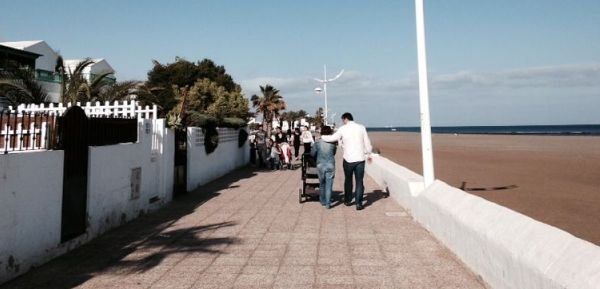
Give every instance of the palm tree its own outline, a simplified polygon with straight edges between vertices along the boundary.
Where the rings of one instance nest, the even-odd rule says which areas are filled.
[[[48,95],[44,88],[36,81],[35,74],[31,69],[25,69],[15,68],[0,72],[0,95],[4,95],[9,105],[16,106],[20,104],[27,104],[31,103],[38,104],[43,103],[48,101]]]
[[[73,103],[79,101],[83,102],[87,101],[91,101],[99,94],[102,87],[107,84],[103,80],[112,73],[104,73],[99,75],[90,82],[87,81],[84,76],[83,70],[94,63],[93,59],[87,58],[79,62],[72,71],[65,68],[63,58],[59,55],[56,65],[56,71],[62,75],[62,91],[61,102],[66,103],[70,102]]]
[[[266,86],[260,86],[262,96],[254,95],[251,98],[252,106],[256,109],[257,113],[263,113],[263,128],[267,131],[267,135],[271,135],[272,122],[274,117],[278,116],[280,111],[286,109],[286,104],[283,100],[283,96],[279,94],[280,91],[276,89],[271,85],[267,84]]]
[[[110,102],[123,100],[127,100],[128,98],[136,89],[140,85],[140,81],[121,81],[99,87],[97,92],[92,92],[92,101],[110,101]]]

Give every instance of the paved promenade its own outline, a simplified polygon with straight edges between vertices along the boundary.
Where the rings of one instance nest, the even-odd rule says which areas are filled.
[[[258,171],[244,169],[235,172],[175,201],[164,209],[141,218],[108,233],[96,240],[13,281],[0,288],[202,288],[485,288],[474,275],[457,261],[453,255],[417,224],[390,198],[385,198],[372,181],[366,177],[366,207],[361,212],[341,204],[326,211],[317,200],[298,204],[299,169],[292,171]],[[341,197],[343,175],[339,170],[333,190]]]

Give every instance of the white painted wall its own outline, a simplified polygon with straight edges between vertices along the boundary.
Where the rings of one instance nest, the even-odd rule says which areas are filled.
[[[55,71],[56,62],[59,56],[57,52],[44,41],[42,41],[23,49],[23,50],[43,55],[36,59],[36,69],[40,69],[48,71]]]
[[[219,143],[215,151],[208,155],[206,154],[204,146],[204,137],[201,128],[193,127],[187,129],[188,137],[187,147],[188,145],[187,156],[188,167],[187,174],[187,190],[191,191],[240,167],[248,164],[250,155],[247,141],[242,147],[238,147],[238,136],[239,130],[229,129],[219,129]]]
[[[63,151],[44,151],[40,152],[13,153],[0,156],[0,284],[9,279],[29,270],[31,267],[45,262],[54,256],[53,252],[48,252],[47,248],[52,248],[60,243],[63,172]]]
[[[97,147],[89,147],[88,193],[88,227],[86,233],[79,237],[64,243],[60,243],[61,227],[62,192],[64,151],[29,152],[0,155],[0,236],[0,284],[29,270],[32,266],[36,266],[67,252],[87,242],[109,229],[120,225],[144,213],[161,207],[172,199],[174,160],[174,132],[164,127],[164,120],[141,120],[139,127],[139,138],[137,143]],[[142,168],[140,194],[138,199],[131,199],[131,168]],[[148,199],[159,196],[159,201],[150,204]],[[14,265],[7,266],[11,258]]]
[[[381,156],[375,154],[372,155],[373,161],[371,164],[367,164],[367,172],[372,179],[384,190],[388,190],[391,196],[400,204],[405,207],[410,207],[414,196],[415,196],[424,189],[423,177]]]
[[[25,272],[33,266],[38,266],[87,242],[108,230],[164,205],[172,199],[174,164],[174,131],[165,128],[163,120],[141,120],[139,127],[139,138],[137,143],[122,144],[89,148],[88,195],[88,208],[87,215],[89,226],[84,235],[60,244],[63,170],[64,155],[62,151],[24,152],[0,155],[0,241],[0,284]],[[215,152],[207,156],[203,146],[203,138],[197,146],[198,129],[189,129],[189,172],[188,179],[191,190],[248,163],[249,159],[249,148],[247,142],[242,148],[238,148],[238,130],[222,129],[219,146]],[[132,198],[131,173],[133,168],[141,168],[140,194],[138,198]],[[158,197],[158,201],[150,203],[152,197]]]
[[[384,188],[389,188],[391,195],[410,212],[412,216],[451,250],[473,271],[480,276],[492,288],[502,289],[507,288],[519,289],[524,288],[569,288],[586,289],[599,288],[600,280],[600,247],[576,237],[559,229],[532,219],[516,212],[438,181],[424,191],[411,182],[416,174],[377,155],[371,164],[367,164],[367,173]]]
[[[89,153],[88,206],[89,234],[95,236],[144,214],[149,211],[160,207],[172,199],[173,177],[173,160],[174,156],[173,145],[160,147],[160,143],[174,143],[174,133],[164,128],[164,120],[156,120],[156,126],[146,130],[147,126],[152,126],[153,120],[142,120],[139,125],[138,143],[120,144],[108,146],[90,147]],[[139,198],[132,198],[131,176],[133,168],[141,168],[141,185]],[[150,198],[159,197],[159,201],[150,204]],[[156,146],[153,150],[153,139]]]

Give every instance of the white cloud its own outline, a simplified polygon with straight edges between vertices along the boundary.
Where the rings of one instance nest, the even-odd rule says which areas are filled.
[[[577,87],[596,86],[600,85],[600,64],[588,64],[586,65],[574,65],[535,67],[502,71],[498,72],[476,72],[462,71],[454,73],[437,75],[432,76],[432,88],[448,89],[498,87],[508,88],[539,87]]]
[[[488,72],[460,71],[440,74],[432,73],[430,77],[430,89],[435,125],[521,124],[536,123],[589,123],[600,122],[594,107],[600,107],[600,64],[585,64],[526,68]],[[356,71],[348,71],[340,79],[329,85],[329,105],[331,110],[337,112],[350,111],[359,115],[361,120],[368,125],[418,125],[418,89],[417,78],[415,74],[393,79],[382,79]],[[262,77],[242,81],[242,86],[247,96],[259,92],[258,86],[269,83],[280,89],[291,109],[304,109],[310,112],[323,105],[323,99],[314,94],[313,89],[319,84],[310,77],[288,78]]]
[[[600,86],[600,64],[589,64],[587,65],[574,65],[539,67],[535,67],[494,72],[482,72],[460,71],[451,73],[430,75],[430,83],[431,89],[445,89],[486,88],[494,87],[498,88],[551,87],[577,87]],[[358,71],[348,71],[338,80],[329,86],[343,92],[379,94],[414,90],[418,89],[416,76],[412,75],[397,79],[381,79],[366,75]],[[249,95],[259,92],[259,85],[272,84],[285,95],[294,95],[300,93],[311,93],[318,84],[315,80],[309,77],[289,78],[262,77],[242,81],[241,84],[245,92]]]

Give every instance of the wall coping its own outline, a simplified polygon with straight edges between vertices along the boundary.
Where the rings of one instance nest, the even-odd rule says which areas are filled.
[[[493,288],[596,288],[600,282],[600,247],[557,228],[541,222],[507,208],[470,194],[437,180],[427,189],[415,192],[409,185],[410,181],[422,179],[419,175],[381,156],[375,156],[371,164],[367,165],[367,172],[380,185],[385,184],[394,198],[409,211],[412,217],[452,251],[472,270]]]

